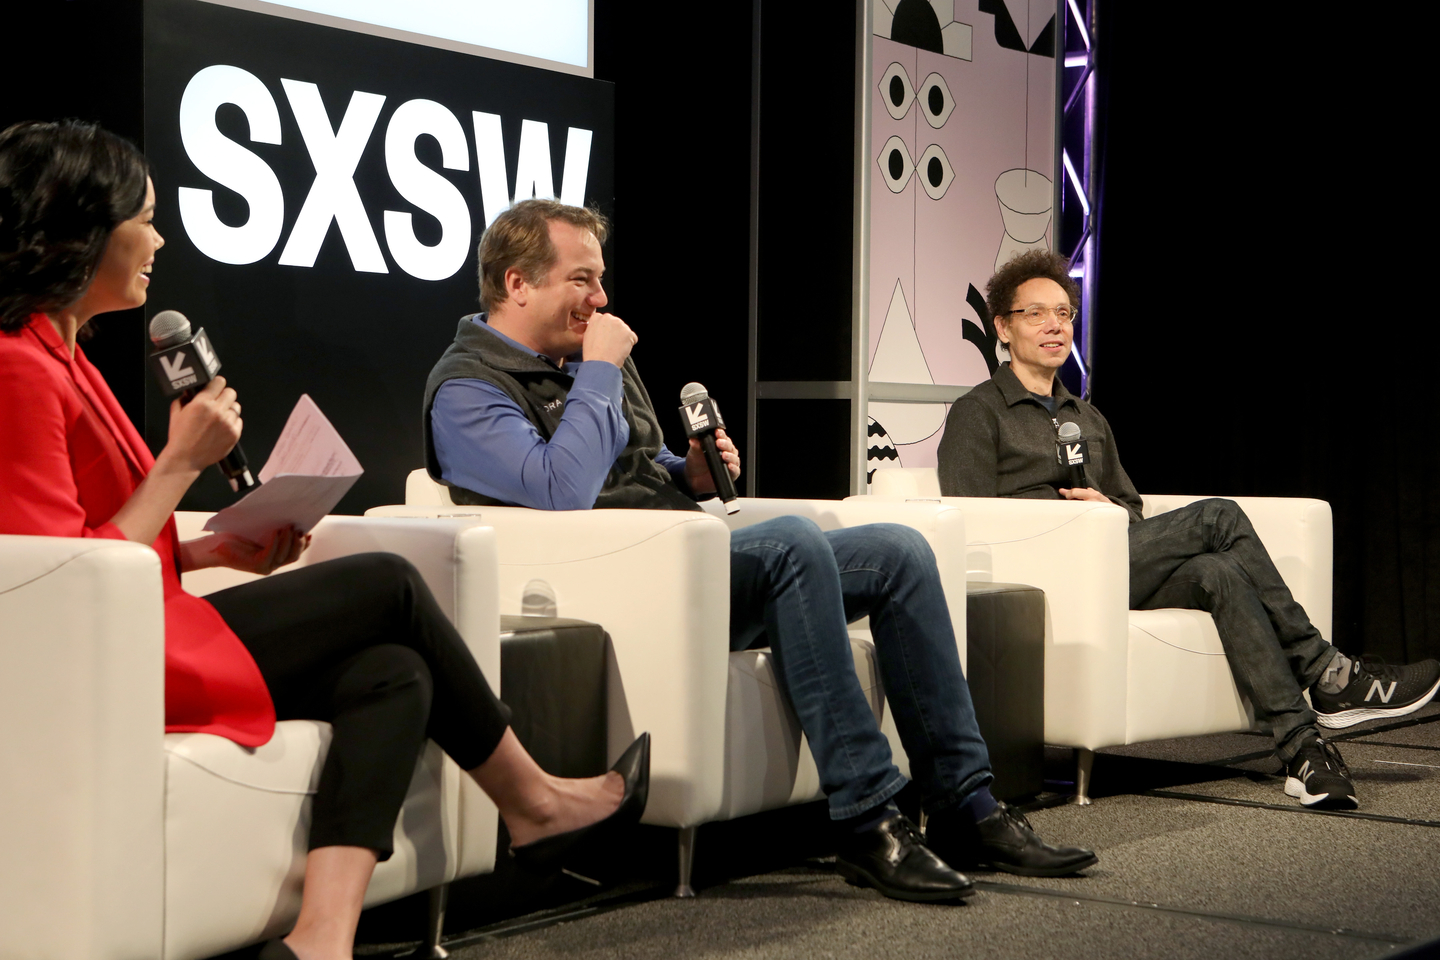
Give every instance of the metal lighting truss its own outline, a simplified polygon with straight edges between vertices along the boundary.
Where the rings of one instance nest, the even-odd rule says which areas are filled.
[[[1102,0],[1059,0],[1057,49],[1061,51],[1063,67],[1057,71],[1056,166],[1064,172],[1056,178],[1054,249],[1069,256],[1071,274],[1081,285],[1080,319],[1071,359],[1060,373],[1070,389],[1088,399],[1091,395],[1097,315],[1096,294],[1099,265],[1100,202],[1102,195],[1100,143],[1096,138],[1098,98],[1096,65],[1099,39],[1097,8]]]

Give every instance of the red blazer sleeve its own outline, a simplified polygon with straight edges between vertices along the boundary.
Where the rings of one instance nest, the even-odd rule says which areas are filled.
[[[154,461],[100,376],[77,349],[73,358],[60,357],[58,336],[43,316],[18,333],[0,333],[0,533],[126,539],[111,520],[133,494]],[[171,520],[153,545],[160,558],[165,601],[166,730],[177,732],[197,731],[225,736],[245,746],[257,746],[270,740],[276,717],[265,682],[249,652],[208,602],[184,592],[178,569],[175,526]]]
[[[17,534],[126,539],[110,520],[133,491],[136,482],[113,437],[103,436],[88,419],[82,397],[72,384],[57,376],[14,336],[0,335],[0,358],[0,531]],[[90,488],[82,499],[79,478],[105,474],[113,476],[106,495]]]

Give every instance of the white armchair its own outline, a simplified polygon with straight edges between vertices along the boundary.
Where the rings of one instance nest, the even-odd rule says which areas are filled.
[[[328,723],[283,721],[270,742],[254,751],[209,734],[164,733],[163,610],[159,560],[148,546],[113,540],[0,536],[0,720],[8,734],[0,740],[0,842],[9,866],[0,875],[0,939],[5,957],[186,960],[213,955],[285,932],[298,914],[310,802],[329,741]],[[493,682],[498,682],[499,655],[494,532],[469,520],[402,522],[329,517],[319,525],[302,564],[367,550],[397,551],[415,563]],[[373,905],[493,869],[497,814],[464,774],[431,743],[420,759],[397,825],[394,856],[377,868],[365,900]],[[206,571],[184,578],[191,592],[209,592],[252,577],[230,571]],[[178,514],[182,539],[197,535],[206,515]]]
[[[889,468],[876,471],[870,495],[850,499],[940,502],[963,510],[967,535],[967,577],[972,580],[1021,582],[1041,587],[1046,593],[1046,742],[1077,748],[1076,802],[1088,803],[1090,768],[1097,748],[1174,737],[1250,729],[1254,714],[1236,688],[1211,616],[1203,611],[1172,609],[1136,611],[1128,610],[1128,515],[1121,507],[1086,502],[942,497],[934,468]],[[1245,511],[1291,590],[1322,634],[1331,633],[1332,527],[1329,504],[1316,499],[1233,498]],[[1145,496],[1143,513],[1147,518],[1204,498],[1195,496]]]
[[[477,516],[497,533],[502,613],[521,614],[523,596],[541,580],[555,600],[556,614],[601,623],[612,638],[608,684],[608,747],[613,758],[642,730],[652,732],[652,780],[645,822],[679,829],[679,895],[688,895],[696,826],[820,798],[818,774],[797,722],[780,691],[767,649],[729,653],[729,530],[780,515],[807,515],[824,529],[887,520],[921,529],[937,553],[963,663],[965,644],[964,530],[961,512],[938,505],[742,499],[738,514],[654,510],[542,511],[516,507],[467,507],[450,504],[447,488],[433,482],[422,469],[409,475],[406,505],[374,508],[367,516]],[[906,762],[888,711],[866,623],[851,626],[857,673],[903,770]]]

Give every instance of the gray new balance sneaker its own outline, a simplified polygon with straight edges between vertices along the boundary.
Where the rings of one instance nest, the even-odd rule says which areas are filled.
[[[1355,809],[1358,805],[1348,768],[1335,745],[1317,735],[1306,740],[1288,766],[1285,793],[1300,800],[1303,806],[1321,809]]]
[[[1310,690],[1310,697],[1319,725],[1333,729],[1343,728],[1368,720],[1398,717],[1414,712],[1429,703],[1440,687],[1440,663],[1432,659],[1408,665],[1393,665],[1376,658],[1366,656],[1354,661],[1349,683],[1336,694],[1327,694],[1314,685]]]

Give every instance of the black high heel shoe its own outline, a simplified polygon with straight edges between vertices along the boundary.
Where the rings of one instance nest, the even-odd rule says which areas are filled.
[[[298,956],[294,953],[282,939],[278,938],[265,943],[258,955],[257,960],[299,960]]]
[[[637,824],[647,804],[650,767],[650,734],[641,733],[610,770],[622,774],[625,786],[623,798],[618,808],[606,818],[581,828],[544,838],[519,847],[511,847],[510,852],[520,866],[529,871],[540,873],[554,872],[561,867],[563,859],[585,840]]]

